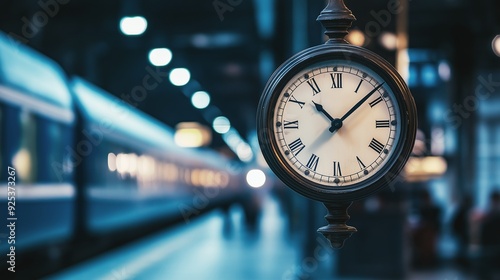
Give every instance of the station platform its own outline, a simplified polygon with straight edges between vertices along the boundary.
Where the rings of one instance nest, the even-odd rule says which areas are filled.
[[[151,279],[282,279],[287,272],[293,271],[295,261],[298,253],[293,245],[288,243],[285,221],[279,211],[277,202],[267,198],[264,204],[265,210],[261,218],[259,226],[254,230],[246,228],[243,221],[243,212],[238,208],[231,208],[229,214],[216,210],[186,224],[182,224],[172,229],[167,230],[112,251],[48,277],[48,279]]]
[[[287,220],[282,213],[277,200],[267,197],[263,204],[263,212],[258,226],[251,228],[245,226],[243,212],[239,207],[231,208],[228,213],[216,209],[186,224],[181,224],[111,251],[47,277],[45,279],[62,280],[84,280],[93,279],[114,280],[137,279],[167,279],[240,280],[337,279],[360,279],[362,278],[337,277],[335,267],[337,252],[327,247],[321,247],[321,253],[309,256],[303,253],[300,238],[292,237],[288,231]],[[405,279],[450,279],[454,280],[475,279],[452,269],[440,269],[435,271],[413,272]]]

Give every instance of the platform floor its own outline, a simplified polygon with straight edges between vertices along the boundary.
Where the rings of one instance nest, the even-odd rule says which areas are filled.
[[[335,252],[321,247],[322,253],[317,255],[317,258],[303,256],[299,250],[298,238],[291,238],[288,232],[288,227],[277,202],[268,197],[264,203],[264,209],[259,226],[252,230],[244,226],[242,210],[238,208],[231,208],[229,215],[217,210],[211,212],[188,223],[180,225],[119,248],[50,276],[45,279],[65,280],[92,279],[120,280],[131,279],[168,279],[237,280],[340,279],[335,276]],[[407,279],[421,279],[452,280],[473,279],[453,270],[440,269],[436,271],[410,273]]]
[[[282,279],[286,271],[292,271],[297,254],[294,247],[287,243],[284,232],[286,227],[285,220],[280,215],[277,203],[273,200],[268,199],[265,203],[265,210],[261,220],[261,225],[254,231],[244,227],[242,211],[237,208],[231,209],[229,216],[220,211],[213,211],[187,224],[183,224],[155,235],[117,249],[48,277],[48,279],[112,279],[116,280],[125,279],[275,279]]]

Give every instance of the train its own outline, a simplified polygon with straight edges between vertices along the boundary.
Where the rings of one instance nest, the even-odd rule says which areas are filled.
[[[16,258],[40,249],[62,259],[67,257],[78,243],[92,248],[97,240],[117,240],[128,232],[135,233],[147,227],[172,221],[189,221],[204,211],[216,207],[226,208],[233,203],[241,203],[249,216],[259,210],[251,202],[253,189],[245,181],[246,166],[207,148],[180,148],[175,144],[173,129],[80,77],[69,75],[54,61],[0,32],[0,206],[0,222],[14,225],[11,231],[2,224],[0,232],[0,251],[3,259],[15,246]]]

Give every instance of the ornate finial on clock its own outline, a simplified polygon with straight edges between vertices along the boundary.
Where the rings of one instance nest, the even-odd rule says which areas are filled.
[[[318,229],[318,232],[324,235],[330,242],[332,247],[338,249],[343,247],[345,240],[349,238],[353,233],[357,232],[356,228],[351,226],[346,225],[347,219],[348,221],[350,217],[347,212],[348,207],[353,203],[351,202],[345,202],[343,203],[324,203],[324,204],[328,211],[328,213],[325,217],[329,224],[325,226]]]
[[[317,21],[320,21],[323,26],[326,30],[325,33],[329,38],[329,42],[346,42],[344,38],[348,33],[348,30],[356,19],[350,10],[345,5],[343,0],[329,0],[327,5],[317,18]]]

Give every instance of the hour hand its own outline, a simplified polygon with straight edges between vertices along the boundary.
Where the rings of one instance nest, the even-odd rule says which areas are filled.
[[[314,103],[316,110],[324,114],[329,120],[333,122],[334,120],[334,118],[327,112],[325,110],[321,104],[315,103],[313,100],[312,102]]]

